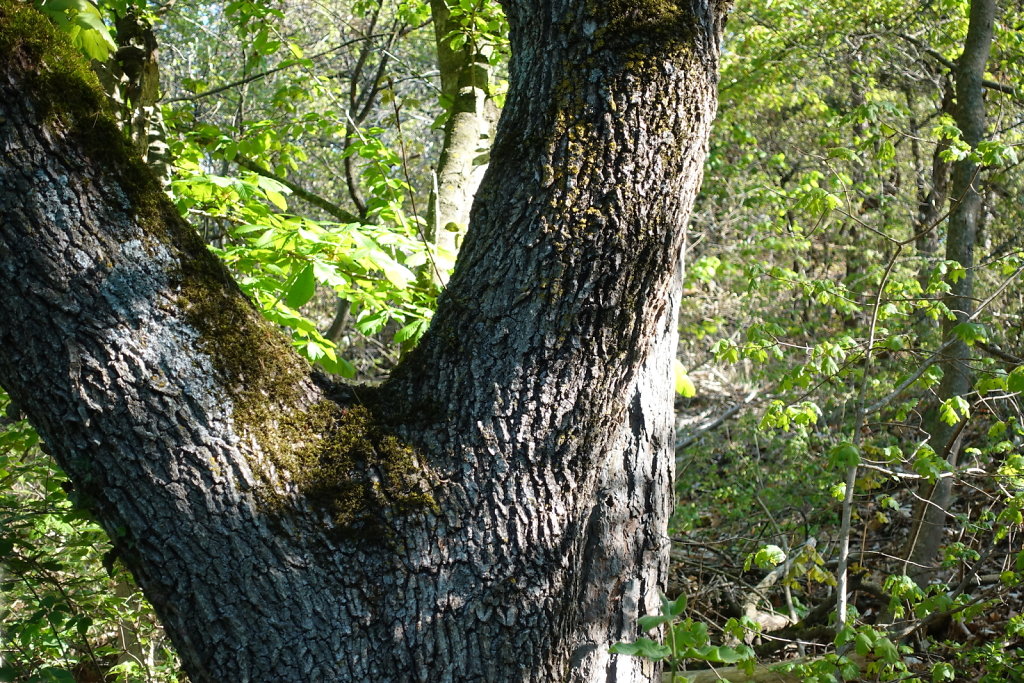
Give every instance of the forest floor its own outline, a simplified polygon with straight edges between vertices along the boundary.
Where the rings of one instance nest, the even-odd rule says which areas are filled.
[[[700,389],[698,396],[677,402],[677,508],[670,527],[673,545],[668,597],[687,595],[686,617],[707,624],[712,634],[728,645],[727,622],[746,616],[760,625],[761,633],[747,637],[761,663],[820,656],[836,650],[835,609],[841,503],[828,491],[842,475],[829,471],[814,435],[760,436],[756,420],[768,398],[749,386],[735,386],[713,369],[691,372]],[[906,551],[917,494],[914,488],[866,469],[858,483],[850,541],[850,604],[855,610],[856,622],[888,635],[896,646],[905,671],[899,678],[868,676],[862,680],[916,680],[1024,681],[1024,634],[1018,628],[1016,639],[1007,639],[1024,610],[1022,587],[1007,580],[1022,540],[1013,534],[996,542],[974,523],[985,518],[998,494],[989,478],[957,488],[945,536],[947,560],[952,549],[960,561],[946,561],[933,576],[935,598],[910,608],[908,602],[892,598],[892,578],[906,574]],[[779,565],[764,561],[757,552],[774,546],[786,556]],[[949,661],[956,677],[935,677],[935,664]],[[708,664],[695,662],[691,668],[704,669]]]

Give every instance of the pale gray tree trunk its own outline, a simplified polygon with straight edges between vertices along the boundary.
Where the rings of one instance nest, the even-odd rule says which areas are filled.
[[[461,26],[452,18],[447,0],[430,0],[442,94],[450,104],[444,128],[444,138],[435,173],[435,182],[428,214],[430,237],[442,253],[454,257],[468,225],[472,202],[486,168],[499,110],[492,98],[492,69],[480,46],[469,42],[454,50],[449,36]]]
[[[725,8],[719,4],[566,0],[506,1],[513,48],[510,94],[460,258],[427,336],[382,388],[340,386],[312,373],[262,320],[191,229],[183,223],[107,117],[97,114],[102,101],[28,8],[0,0],[0,383],[31,420],[76,487],[78,499],[94,511],[159,614],[193,681],[639,681],[653,678],[654,669],[607,653],[610,643],[636,636],[636,616],[652,611],[665,576],[672,462],[671,377],[680,258],[685,224],[697,190],[715,105],[717,58]]]
[[[946,239],[946,259],[958,262],[966,269],[966,277],[953,284],[944,302],[957,318],[943,321],[943,338],[950,338],[956,325],[965,321],[973,311],[974,253],[978,224],[984,207],[978,180],[980,166],[968,156],[953,163],[951,178],[951,206]],[[975,149],[985,136],[984,72],[991,46],[996,7],[995,0],[971,0],[968,35],[954,74],[956,99],[954,117],[966,143]],[[929,504],[919,504],[908,544],[909,574],[920,584],[926,583],[933,572],[933,564],[941,546],[952,493],[952,478],[944,478],[932,485],[925,484],[918,493]],[[970,393],[972,384],[970,364],[972,356],[970,347],[958,338],[948,349],[939,365],[944,373],[935,398],[940,402]],[[931,447],[954,467],[957,462],[962,424],[947,425],[940,418],[935,407],[927,413],[925,426]]]

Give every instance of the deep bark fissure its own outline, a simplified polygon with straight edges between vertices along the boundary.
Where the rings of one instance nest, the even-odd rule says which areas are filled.
[[[640,662],[608,655],[609,643],[634,636],[636,617],[653,609],[666,566],[672,459],[671,376],[682,232],[699,183],[713,108],[722,8],[717,6],[556,0],[544,3],[507,2],[513,48],[509,99],[459,262],[426,338],[383,387],[375,391],[337,387],[311,376],[269,331],[196,238],[161,199],[156,184],[135,182],[127,149],[98,158],[96,135],[117,139],[109,124],[86,132],[83,119],[57,112],[42,117],[31,102],[46,60],[9,44],[0,79],[0,214],[0,341],[13,351],[0,357],[0,381],[23,408],[113,538],[174,639],[189,675],[196,681],[423,680],[646,680],[654,673]],[[363,474],[381,488],[380,509],[355,511],[376,526],[352,528],[305,495],[294,456],[330,433],[291,439],[325,400],[369,407],[381,456],[397,436],[412,446],[433,500],[413,510],[390,509],[386,468]],[[29,11],[3,3],[0,20]]]

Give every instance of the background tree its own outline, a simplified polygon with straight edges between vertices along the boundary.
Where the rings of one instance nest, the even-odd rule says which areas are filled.
[[[1017,186],[1020,104],[1017,96],[1020,17],[1012,5],[997,8],[991,58],[983,77],[986,107],[995,117],[973,153],[954,117],[953,71],[967,41],[969,3],[842,3],[823,6],[749,3],[736,12],[731,52],[723,62],[721,115],[695,224],[697,241],[682,317],[683,360],[699,392],[680,436],[681,502],[676,515],[677,561],[690,568],[728,543],[732,552],[679,587],[690,595],[690,615],[723,626],[749,609],[765,629],[777,629],[759,652],[814,652],[804,639],[879,658],[868,668],[895,677],[910,666],[916,675],[1002,677],[1020,661],[1020,650],[1008,645],[996,654],[995,637],[1013,644],[1018,625],[1007,606],[1017,584],[1019,484],[1019,336],[1004,316],[1020,307],[1019,254],[978,239],[972,318],[957,320],[946,299],[967,274],[959,260],[940,257],[953,237],[947,231],[949,167],[961,160],[980,164],[975,181]],[[940,481],[962,487],[943,512],[947,530],[938,538],[941,561],[918,586],[907,548],[918,486]],[[939,331],[945,318],[947,331],[972,349],[974,382],[959,400],[936,394],[951,341]],[[930,411],[963,435],[967,458],[951,468],[927,442],[935,427],[922,418]],[[989,192],[980,224],[1011,242],[1019,206]],[[847,624],[837,632],[827,627],[838,581],[849,566],[850,583],[839,586]],[[896,648],[908,636],[936,659],[907,665]],[[985,601],[996,625],[987,637],[973,606]],[[721,578],[751,572],[751,578]]]
[[[953,163],[950,188],[952,202],[946,239],[946,260],[960,265],[965,275],[952,284],[945,305],[954,315],[944,321],[943,336],[952,341],[946,347],[939,365],[943,375],[936,396],[943,406],[954,400],[966,401],[972,387],[972,352],[967,341],[973,341],[973,335],[957,334],[957,326],[970,324],[975,307],[973,286],[975,265],[974,253],[983,207],[979,162],[970,152]],[[956,98],[954,119],[972,153],[976,152],[985,135],[986,123],[983,80],[992,40],[996,8],[995,3],[987,0],[972,0],[970,7],[970,21],[963,52],[958,61],[954,79]],[[919,584],[925,584],[941,543],[951,495],[951,478],[944,478],[934,484],[923,486],[907,553],[915,568],[910,572]],[[940,407],[931,411],[925,428],[930,436],[933,450],[945,458],[953,469],[958,463],[963,421],[944,420]]]
[[[668,395],[649,392],[667,376],[675,339],[674,290],[685,219],[696,192],[714,106],[717,55],[725,8],[507,3],[513,54],[509,99],[461,258],[427,336],[380,389],[344,387],[310,371],[261,320],[192,230],[184,225],[100,111],[104,102],[92,76],[31,10],[3,4],[5,87],[22,98],[5,97],[5,133],[22,141],[4,148],[4,237],[5,338],[17,328],[22,348],[44,353],[5,353],[1,381],[75,483],[79,500],[93,510],[158,612],[192,680],[283,680],[392,678],[650,678],[653,668],[607,654],[608,643],[631,634],[640,611],[651,611],[667,552],[660,530],[668,510]]]

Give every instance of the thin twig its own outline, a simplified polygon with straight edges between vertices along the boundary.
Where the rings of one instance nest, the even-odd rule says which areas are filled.
[[[838,627],[844,627],[847,621],[849,544],[850,536],[854,493],[859,463],[855,462],[847,471],[839,537],[839,562],[837,570],[837,587],[836,618]],[[851,441],[855,447],[859,447],[862,439],[862,433],[866,420],[865,400],[871,377],[874,359],[874,345],[881,302],[887,283],[904,247],[900,243],[890,259],[877,290],[870,320],[868,343],[865,352],[865,365],[857,405],[857,412]]]
[[[215,95],[266,77],[278,72],[291,68],[302,63],[299,59],[293,59],[277,66],[242,78],[227,84],[195,94],[176,97],[162,100],[164,103],[183,102],[191,102]],[[359,42],[385,36],[385,34],[377,34],[379,35],[363,36],[349,40],[307,58],[312,61],[317,60]]]
[[[866,409],[866,414],[871,414],[880,410],[897,398],[910,386],[925,373],[930,366],[939,361],[946,350],[957,341],[958,337],[954,335],[948,339],[910,376],[899,385],[895,390]],[[974,312],[964,322],[969,322],[976,319],[984,309],[1016,279],[1024,269],[1024,264],[1006,278],[994,292],[980,304]]]

